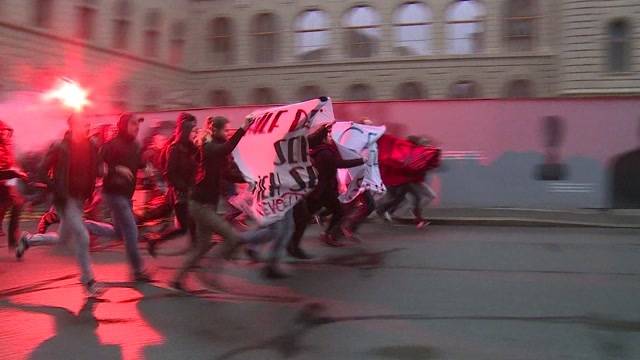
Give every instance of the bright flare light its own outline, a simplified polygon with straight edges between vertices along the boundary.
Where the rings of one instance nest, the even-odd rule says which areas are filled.
[[[87,97],[88,96],[88,92],[80,87],[77,83],[67,79],[62,79],[59,83],[58,87],[44,94],[44,100],[58,100],[65,106],[75,110],[77,112],[82,111],[84,107],[90,104],[90,102]]]

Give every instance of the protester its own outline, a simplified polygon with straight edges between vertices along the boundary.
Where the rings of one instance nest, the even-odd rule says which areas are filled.
[[[17,190],[15,186],[11,186],[6,182],[12,179],[26,179],[26,174],[15,167],[16,165],[14,157],[12,139],[13,129],[0,120],[0,172],[2,175],[0,181],[0,233],[2,230],[2,224],[6,211],[11,209],[9,224],[8,244],[10,251],[16,247],[20,232],[19,228],[20,224],[20,218],[24,202],[22,197]]]

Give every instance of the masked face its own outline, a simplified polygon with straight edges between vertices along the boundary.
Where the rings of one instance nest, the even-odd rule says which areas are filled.
[[[132,137],[136,138],[139,132],[140,124],[139,120],[133,117],[131,117],[128,122],[127,127],[127,134]]]

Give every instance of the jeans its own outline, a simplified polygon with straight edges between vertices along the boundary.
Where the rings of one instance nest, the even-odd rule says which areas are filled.
[[[26,239],[30,247],[34,246],[59,243],[61,239],[72,239],[74,245],[76,257],[81,271],[81,281],[85,284],[94,279],[89,253],[89,233],[83,219],[83,201],[76,199],[68,199],[64,205],[57,205],[56,210],[60,217],[59,233],[36,234]]]
[[[411,194],[413,199],[413,214],[418,219],[422,219],[422,212],[421,205],[424,195],[424,191],[421,183],[410,183],[397,186],[388,187],[386,196],[380,202],[376,210],[378,214],[382,214],[387,211],[391,213],[396,210],[399,205],[403,202],[407,193]]]
[[[293,207],[284,215],[283,219],[268,225],[252,231],[248,231],[240,235],[241,242],[248,244],[249,247],[253,248],[262,243],[272,240],[271,250],[267,260],[268,264],[276,264],[282,256],[284,250],[290,242],[294,232],[294,222]]]
[[[134,273],[140,273],[142,270],[142,261],[138,249],[138,230],[133,212],[131,199],[125,196],[116,194],[103,193],[103,197],[110,210],[114,225],[115,234],[107,232],[102,234],[89,231],[93,234],[100,236],[115,237],[123,238],[126,248],[127,257]],[[87,227],[93,227],[95,231],[107,230],[107,228],[102,226],[104,224],[87,221]]]

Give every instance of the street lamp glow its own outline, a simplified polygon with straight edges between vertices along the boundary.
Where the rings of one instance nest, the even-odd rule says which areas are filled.
[[[78,112],[82,111],[84,107],[90,104],[90,102],[87,97],[88,96],[88,92],[80,87],[77,83],[67,79],[63,79],[59,82],[58,86],[44,95],[44,100],[58,100],[65,106]]]

